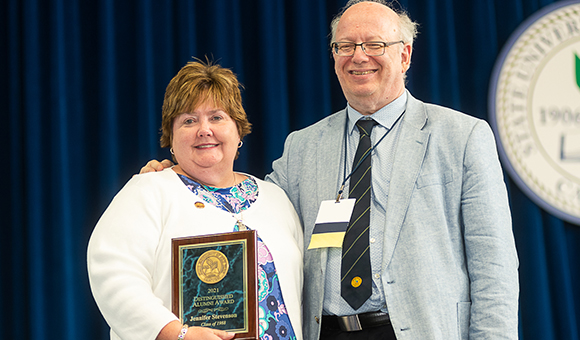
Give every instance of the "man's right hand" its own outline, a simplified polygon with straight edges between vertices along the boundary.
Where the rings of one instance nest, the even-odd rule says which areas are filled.
[[[160,162],[156,160],[151,160],[143,167],[141,169],[139,174],[142,174],[150,172],[162,171],[164,169],[173,166],[174,164],[173,162],[167,159],[164,159],[164,160]]]

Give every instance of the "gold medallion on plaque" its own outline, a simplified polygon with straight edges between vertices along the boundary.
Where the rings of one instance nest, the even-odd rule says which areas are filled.
[[[218,282],[222,280],[226,275],[228,271],[229,267],[228,259],[222,252],[215,250],[208,250],[201,255],[198,260],[196,264],[196,272],[201,281],[208,284],[213,284]]]

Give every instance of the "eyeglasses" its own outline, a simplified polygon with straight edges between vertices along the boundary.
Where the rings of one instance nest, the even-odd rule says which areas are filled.
[[[375,41],[358,43],[358,44],[350,42],[334,42],[330,45],[333,51],[337,56],[353,56],[355,52],[357,46],[360,46],[364,53],[368,56],[380,56],[384,54],[386,47],[400,43],[404,44],[404,41],[400,40],[400,41],[389,42],[385,42]]]

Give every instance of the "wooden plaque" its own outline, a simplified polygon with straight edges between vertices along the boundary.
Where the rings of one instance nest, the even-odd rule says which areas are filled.
[[[257,237],[254,230],[190,237],[172,239],[172,312],[178,316],[182,323],[192,326],[200,326],[218,329],[236,333],[235,339],[258,339],[257,270]]]

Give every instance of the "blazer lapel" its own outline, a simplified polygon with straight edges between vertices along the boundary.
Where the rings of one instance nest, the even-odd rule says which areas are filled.
[[[409,206],[411,198],[417,178],[420,172],[422,164],[426,151],[430,133],[422,130],[427,120],[424,104],[409,95],[406,113],[403,119],[397,148],[390,181],[389,193],[386,212],[386,220],[384,250],[383,269],[390,263],[403,223],[404,217]]]
[[[322,201],[336,198],[340,184],[339,174],[340,164],[340,156],[344,148],[344,126],[347,112],[343,110],[334,115],[329,118],[327,128],[321,129],[321,132],[318,144],[313,146],[317,149],[316,166],[316,183],[314,183],[316,190],[316,195],[312,195],[315,202],[313,202],[314,206],[319,207]],[[313,250],[308,250],[312,252],[319,252],[319,257],[313,254],[312,261],[320,260],[320,263],[310,263],[309,266],[321,269],[317,273],[319,282],[323,287],[325,280],[328,248],[320,248]],[[323,299],[323,293],[320,298]]]
[[[346,119],[346,110],[342,110],[328,119],[328,128],[322,129],[318,145],[314,145],[317,149],[317,157],[316,168],[317,179],[316,183],[318,196],[317,206],[324,200],[335,199],[341,182],[339,175],[341,167],[340,156],[344,151],[344,135]]]

